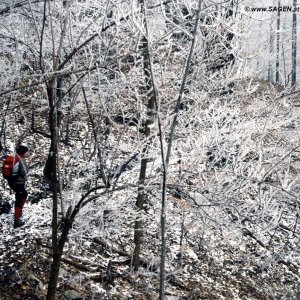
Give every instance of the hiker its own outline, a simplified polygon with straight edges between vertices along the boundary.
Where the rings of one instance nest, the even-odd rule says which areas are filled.
[[[15,192],[15,201],[14,224],[14,228],[20,227],[26,223],[21,219],[22,213],[23,208],[27,198],[28,193],[25,188],[25,184],[28,173],[28,167],[25,159],[29,157],[29,150],[27,146],[23,145],[19,145],[16,149],[16,158],[19,159],[19,164],[18,168],[17,175],[12,177],[8,179],[8,184],[11,189]]]

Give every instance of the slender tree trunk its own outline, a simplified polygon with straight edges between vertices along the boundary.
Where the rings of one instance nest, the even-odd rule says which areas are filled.
[[[279,79],[280,73],[280,62],[279,64],[280,56],[280,24],[281,22],[280,18],[281,18],[280,10],[278,10],[277,19],[277,29],[276,46],[276,75],[275,73],[276,78],[275,79],[276,83],[279,83],[280,77]],[[280,0],[278,0],[278,8],[281,5]]]
[[[59,272],[62,254],[62,252],[58,251],[53,252],[52,258],[51,271],[49,279],[48,288],[46,299],[47,300],[54,300],[57,286]]]
[[[47,295],[46,300],[54,300],[56,291],[59,273],[62,255],[63,255],[63,250],[70,230],[74,221],[75,217],[79,210],[79,209],[73,211],[71,217],[68,213],[65,219],[64,227],[62,231],[62,233],[56,247],[55,251],[53,251],[53,259],[52,263],[51,268],[50,278],[48,286],[48,291]]]
[[[291,80],[291,87],[293,92],[295,90],[296,82],[296,74],[297,74],[296,70],[297,60],[296,61],[297,55],[297,12],[295,11],[293,13],[292,33],[292,61]],[[294,9],[296,9],[297,5],[297,0],[293,0],[293,5]]]
[[[166,250],[167,235],[166,226],[166,206],[167,208],[166,196],[168,176],[168,172],[169,164],[171,157],[172,146],[173,142],[176,125],[180,108],[186,89],[187,80],[190,73],[190,69],[196,41],[198,31],[201,7],[202,0],[198,0],[198,7],[194,26],[192,43],[191,44],[189,54],[187,58],[184,72],[179,92],[179,95],[177,99],[176,106],[174,111],[174,115],[169,134],[168,141],[168,145],[167,150],[166,157],[164,157],[162,135],[161,126],[159,126],[160,134],[160,141],[162,153],[163,173],[162,196],[161,221],[161,248],[160,271],[160,279],[159,300],[165,300],[165,272]]]
[[[83,87],[82,90],[87,111],[92,128],[94,139],[95,146],[95,150],[93,151],[97,151],[97,155],[99,160],[99,168],[102,180],[105,185],[108,186],[110,183],[105,171],[105,167],[104,158],[103,152],[101,148],[101,145],[99,145],[98,136],[98,130],[94,121],[88,101],[85,90]]]
[[[269,56],[268,73],[268,81],[271,82],[273,81],[273,62],[274,44],[274,35],[273,31],[274,31],[272,28],[272,23],[270,26],[270,31],[269,48]]]
[[[147,111],[147,119],[145,123],[144,128],[145,137],[149,139],[150,133],[150,125],[153,124],[155,115],[154,111],[155,107],[155,103],[153,95],[153,88],[154,86],[150,72],[150,59],[149,55],[148,42],[146,37],[142,37],[142,49],[143,63],[146,92],[148,96]],[[138,194],[136,204],[140,212],[144,209],[144,205],[146,201],[145,186],[145,182],[146,176],[148,159],[147,156],[150,140],[149,142],[148,139],[142,151],[142,155],[139,179]],[[139,266],[140,257],[141,243],[143,235],[143,223],[140,219],[140,215],[135,222],[134,231],[134,242],[135,246],[133,254],[133,259],[132,264],[135,271],[137,271]]]
[[[58,237],[58,198],[60,189],[58,152],[59,150],[59,129],[61,121],[61,117],[59,110],[61,102],[63,83],[63,78],[59,77],[58,78],[50,80],[47,85],[47,91],[50,111],[49,116],[49,125],[51,140],[50,150],[46,164],[48,168],[48,178],[51,187],[53,204],[52,213],[52,252],[53,258],[48,285],[46,300],[54,300],[57,286],[59,271],[65,240],[62,242],[62,235],[59,242]],[[63,26],[58,47],[56,52],[55,38],[54,38],[55,34],[51,17],[50,1],[48,0],[49,13],[50,19],[50,29],[52,36],[53,70],[54,71],[58,70],[58,67],[61,60],[63,40],[65,36],[68,18],[63,19]],[[65,225],[63,232],[66,230],[68,222],[64,219]],[[64,209],[62,199],[61,200],[61,204],[62,214]],[[45,18],[45,10],[44,12],[44,20]]]
[[[48,101],[50,110],[49,115],[49,127],[50,135],[51,139],[50,146],[48,157],[44,169],[44,176],[48,181],[50,185],[52,193],[52,252],[53,260],[51,266],[51,270],[49,278],[47,295],[46,298],[48,300],[54,300],[56,290],[59,271],[59,265],[58,258],[59,260],[58,243],[57,221],[58,211],[58,198],[57,175],[57,114],[55,109],[55,104],[57,95],[56,93],[57,83],[56,79],[53,79],[48,82],[46,87],[47,91]],[[43,45],[44,33],[46,18],[46,11],[48,0],[44,0],[44,12],[43,21],[40,44],[40,68],[43,73],[44,68],[43,61]],[[55,57],[55,52],[53,52],[53,57]],[[53,66],[55,66],[55,58],[54,60]]]
[[[53,300],[55,296],[59,271],[60,263],[61,252],[58,248],[58,223],[57,219],[58,215],[58,188],[57,165],[58,138],[57,127],[57,113],[55,105],[55,101],[56,97],[55,93],[56,81],[54,80],[49,83],[47,88],[50,111],[49,119],[49,123],[51,138],[51,142],[50,151],[47,162],[49,169],[49,178],[52,194],[53,205],[52,208],[52,249],[53,261],[51,267],[51,269],[48,286],[47,300]]]

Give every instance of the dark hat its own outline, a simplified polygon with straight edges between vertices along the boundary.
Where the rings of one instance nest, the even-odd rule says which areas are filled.
[[[24,145],[21,145],[16,148],[16,152],[18,155],[22,155],[26,153],[28,151],[29,151],[28,147]]]

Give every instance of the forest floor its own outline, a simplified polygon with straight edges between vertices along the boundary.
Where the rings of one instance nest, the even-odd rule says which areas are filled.
[[[257,221],[249,222],[256,215],[252,212],[252,202],[249,200],[249,213],[245,215],[245,222],[238,222],[230,210],[224,210],[229,215],[223,214],[230,219],[228,232],[231,232],[226,236],[226,227],[223,232],[218,230],[219,227],[208,226],[204,232],[206,235],[203,243],[201,235],[192,232],[197,223],[197,217],[186,228],[183,245],[179,242],[178,228],[169,224],[166,268],[166,300],[300,300],[300,253],[298,253],[300,234],[293,224],[298,224],[298,214],[295,222],[289,221],[293,211],[298,208],[292,205],[294,202],[285,205],[281,211],[287,215],[286,220],[282,219],[271,234],[267,230],[267,243],[264,240],[263,226]],[[112,207],[116,200],[106,203],[104,199],[91,203],[85,215],[83,211],[77,223],[75,222],[64,251],[59,277],[56,300],[75,300],[66,294],[71,291],[78,295],[77,299],[93,300],[153,300],[157,298],[159,289],[159,229],[146,228],[141,255],[142,263],[139,272],[133,272],[130,264],[133,246],[132,221],[126,214],[131,211],[130,197],[126,195],[124,202],[127,210],[121,205],[117,209]],[[24,209],[24,219],[26,223],[23,227],[13,229],[13,210],[9,214],[0,215],[0,300],[45,300],[52,256],[51,256],[51,216],[52,202],[50,196],[45,194],[39,201],[29,198]],[[277,127],[271,128],[275,146],[267,145],[280,153],[276,155],[280,158],[285,152],[280,149],[288,149],[287,144],[297,136],[294,127],[287,123],[280,124],[287,118],[280,114],[274,120],[279,123]],[[30,184],[29,194],[41,193],[41,170],[44,159],[40,159],[38,165],[35,158],[35,184]],[[13,195],[3,185],[0,186],[1,197],[13,204]],[[297,120],[299,113],[294,107],[286,112],[281,108],[280,112],[291,113],[291,120]],[[260,119],[255,115],[256,110],[248,104],[245,109],[254,114],[247,117],[251,121]],[[298,175],[300,168],[299,162],[293,161],[291,171],[296,170]],[[149,218],[149,227],[156,222],[151,220],[157,218],[158,214],[156,210]],[[270,211],[259,211],[266,220]],[[279,198],[278,203],[286,202],[286,197]],[[298,185],[295,185],[293,192],[299,194]],[[108,227],[111,229],[111,234],[105,236]],[[248,183],[252,194],[253,182]],[[92,217],[86,225],[84,218]],[[298,159],[298,152],[294,154],[293,160]],[[268,150],[266,150],[266,157],[271,160]],[[120,210],[125,211],[121,218]],[[256,202],[253,208],[258,209]],[[174,213],[173,217],[180,218]],[[255,164],[254,160],[248,164]],[[269,137],[266,133],[262,136]],[[78,225],[81,222],[82,229]],[[171,194],[169,200],[172,202]]]
[[[51,231],[49,213],[50,212],[49,201],[45,199],[36,204],[27,203],[23,213],[26,224],[22,227],[13,230],[13,220],[12,213],[0,215],[0,234],[1,238],[0,245],[0,300],[41,300],[46,298],[47,284],[51,261],[50,240]],[[288,276],[292,280],[292,273],[283,266],[284,272],[274,272],[268,276],[261,276],[263,272],[252,268],[247,269],[247,277],[241,262],[228,261],[224,268],[218,268],[213,260],[203,256],[202,262],[186,258],[182,271],[174,276],[168,276],[167,299],[195,300],[200,299],[258,299],[262,300],[273,299],[295,299],[286,297],[274,298],[265,290],[265,286],[280,285]],[[136,276],[131,273],[125,260],[119,256],[119,267],[115,262],[114,270],[111,274],[112,278],[108,278],[108,268],[101,268],[102,261],[99,268],[94,270],[88,264],[76,263],[70,252],[66,251],[60,274],[60,281],[57,293],[57,300],[64,299],[77,299],[63,297],[66,291],[75,290],[81,297],[80,299],[112,299],[116,300],[129,299],[156,299],[157,288],[156,281],[157,270],[148,270],[148,274],[141,272]],[[184,269],[193,268],[195,273],[190,276],[196,278],[197,274],[202,277],[203,283],[187,279]],[[103,287],[112,292],[108,294]],[[150,280],[148,288],[147,280]],[[240,269],[236,270],[239,264]]]
[[[51,258],[49,248],[41,246],[42,236],[48,237],[51,229],[47,224],[41,221],[41,217],[44,215],[43,210],[43,205],[27,203],[24,209],[24,215],[25,225],[15,229],[13,227],[13,210],[8,214],[4,214],[0,215],[0,234],[1,238],[0,243],[0,300],[21,299],[43,299],[43,295],[47,286],[44,284],[47,280]]]

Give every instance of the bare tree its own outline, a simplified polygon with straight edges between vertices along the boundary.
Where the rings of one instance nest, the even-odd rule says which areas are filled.
[[[162,137],[161,125],[159,125],[159,129],[161,149],[161,155],[163,167],[162,197],[161,222],[161,250],[160,273],[160,288],[159,299],[161,300],[165,299],[165,270],[166,248],[167,237],[166,234],[166,199],[168,176],[168,170],[171,157],[172,146],[179,112],[184,95],[189,74],[196,41],[197,35],[199,28],[199,24],[201,8],[202,1],[199,0],[197,10],[195,16],[195,22],[193,32],[193,36],[183,75],[181,84],[177,99],[176,104],[174,111],[174,116],[172,121],[170,130],[169,134],[167,150],[166,155],[163,150],[164,144]]]
[[[150,134],[151,129],[150,128],[154,121],[155,115],[154,90],[154,85],[153,80],[150,73],[150,62],[149,51],[148,46],[147,37],[143,36],[141,39],[141,47],[144,73],[145,83],[145,90],[147,97],[147,118],[145,121],[141,120],[143,125],[142,126],[142,130],[145,134],[145,138],[148,139],[142,151],[141,156],[142,156],[141,161],[138,192],[136,204],[139,210],[141,211],[145,209],[146,199],[145,186],[145,182],[147,170],[148,158],[148,150],[151,143]],[[141,244],[143,233],[143,225],[140,216],[138,218],[135,222],[134,231],[134,240],[135,246],[133,254],[133,259],[132,263],[134,270],[138,270],[140,257],[140,252]],[[140,1],[141,11],[146,19],[145,10],[145,1]]]
[[[279,9],[278,8],[277,19],[277,25],[276,42],[276,59],[275,76],[275,80],[278,84],[280,81],[280,40],[281,18],[281,13]],[[279,8],[281,4],[280,0],[278,0],[278,6]]]
[[[292,90],[295,90],[296,86],[297,70],[296,72],[297,56],[297,15],[296,11],[297,5],[297,0],[294,0],[293,3],[294,10],[293,14],[292,33],[292,67],[291,74],[292,72],[291,80],[291,84]]]

